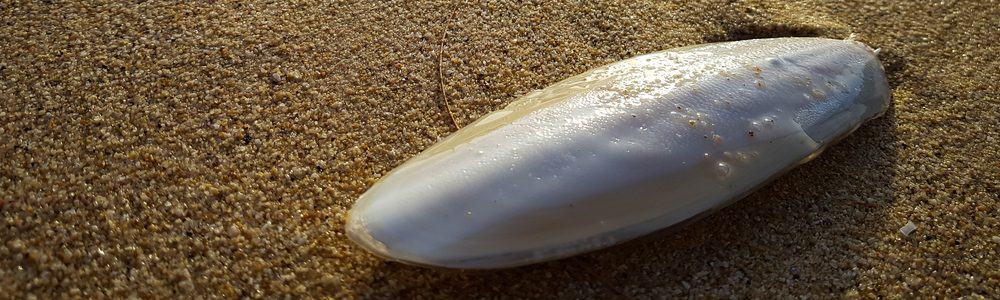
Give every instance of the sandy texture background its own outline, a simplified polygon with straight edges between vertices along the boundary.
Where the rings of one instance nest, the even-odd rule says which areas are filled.
[[[697,1],[541,1],[537,3],[218,1],[207,3],[82,3],[78,1],[2,1],[0,9],[0,298],[49,297],[188,297],[198,294],[229,297],[297,296],[437,298],[462,297],[656,298],[689,296],[783,296],[854,297],[934,295],[1000,297],[1000,85],[1000,4],[996,1]],[[895,98],[892,109],[819,157],[732,206],[672,234],[551,263],[494,272],[466,272],[426,269],[385,262],[356,248],[344,235],[345,213],[358,196],[382,174],[455,130],[442,99],[441,84],[458,124],[466,124],[528,92],[599,65],[661,49],[713,41],[780,36],[846,37],[851,33],[881,50]],[[918,229],[907,237],[897,231],[910,220]],[[439,52],[443,77],[437,74]]]

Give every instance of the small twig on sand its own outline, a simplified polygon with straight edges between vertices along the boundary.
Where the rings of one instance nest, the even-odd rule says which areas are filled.
[[[449,102],[444,88],[442,66],[442,59],[444,48],[444,41],[446,40],[447,32],[447,27],[443,31],[438,51],[438,56],[437,67],[439,83],[439,87],[442,98],[446,106],[446,109],[453,125],[457,131],[460,127],[457,123],[455,118],[451,110]]]

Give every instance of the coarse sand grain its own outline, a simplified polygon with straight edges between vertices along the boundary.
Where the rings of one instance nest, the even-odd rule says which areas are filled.
[[[469,4],[449,1],[183,1],[48,1],[0,1],[0,298],[151,298],[308,296],[346,298],[509,298],[818,297],[1000,297],[1000,85],[1000,4],[996,1],[776,1],[473,1]],[[344,231],[345,214],[357,197],[383,174],[455,130],[462,126],[526,93],[597,66],[644,53],[698,43],[780,36],[846,37],[851,35],[880,50],[893,90],[893,107],[827,152],[734,205],[672,234],[558,261],[487,273],[429,269],[386,262],[349,243]],[[898,229],[911,221],[918,229],[905,236]]]

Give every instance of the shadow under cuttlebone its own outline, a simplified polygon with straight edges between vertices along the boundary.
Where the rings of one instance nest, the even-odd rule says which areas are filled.
[[[463,298],[503,296],[524,297],[629,297],[634,293],[654,291],[658,294],[682,296],[692,293],[707,293],[724,296],[728,293],[747,294],[765,290],[771,293],[805,294],[818,289],[836,293],[857,285],[857,273],[851,269],[862,263],[883,224],[886,211],[895,198],[892,183],[897,144],[894,111],[891,107],[885,115],[868,123],[812,161],[798,167],[734,204],[702,219],[668,229],[670,233],[629,242],[613,247],[561,260],[515,268],[490,271],[469,271],[423,268],[388,262],[378,265],[370,278],[363,279],[370,286],[381,286],[374,293],[379,296],[406,298],[419,295]]]
[[[766,38],[793,37],[819,37],[830,34],[828,29],[806,25],[798,24],[776,24],[763,25],[757,24],[747,24],[736,26],[729,26],[723,25],[724,29],[723,32],[710,34],[703,37],[705,41],[711,43]]]

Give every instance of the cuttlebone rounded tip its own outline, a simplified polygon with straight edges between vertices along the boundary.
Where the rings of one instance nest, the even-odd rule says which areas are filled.
[[[381,242],[373,237],[367,228],[364,218],[360,216],[359,212],[352,210],[348,215],[347,222],[345,228],[348,238],[366,250],[384,259],[397,260],[390,255],[386,246]]]

